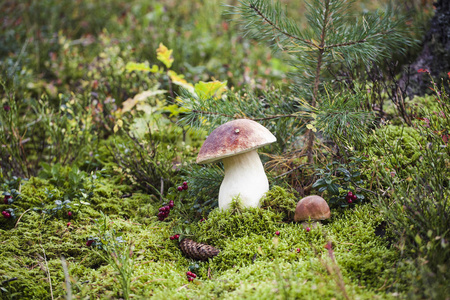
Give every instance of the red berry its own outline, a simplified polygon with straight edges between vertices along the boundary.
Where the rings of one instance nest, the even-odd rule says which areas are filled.
[[[164,217],[158,217],[159,221],[164,221]]]
[[[69,221],[67,224],[67,227],[70,227],[71,223]]]
[[[194,280],[194,278],[190,277],[188,277],[188,280],[189,282]]]
[[[8,104],[4,104],[4,106],[3,107],[6,112],[9,112],[11,108],[10,107]]]
[[[183,191],[183,187],[182,186],[178,186],[177,189],[179,191]]]
[[[183,184],[181,185],[186,186],[189,184],[186,182],[187,181],[183,182]]]
[[[86,242],[86,246],[90,247],[92,245],[93,241],[94,240],[89,240]]]
[[[174,240],[175,238],[175,236],[170,236],[170,240]]]
[[[176,238],[174,239],[179,239],[180,235],[178,234],[177,233],[174,237]]]
[[[351,199],[349,199],[346,201],[350,204],[354,201]]]
[[[193,272],[191,276],[194,278],[196,278],[198,276],[194,273]]]
[[[187,185],[183,185],[182,189],[183,187],[183,190],[187,190],[188,189],[188,185],[186,184]]]
[[[70,217],[72,216],[72,212],[70,210],[68,213],[69,218]]]
[[[165,211],[170,211],[170,206],[166,205],[167,206],[164,206]]]
[[[186,274],[188,276],[192,276],[193,273],[191,271],[187,271]]]
[[[164,207],[160,207],[159,210],[159,212],[165,211],[165,208]]]
[[[300,253],[300,248],[298,248],[296,249],[297,253]]]
[[[7,212],[6,211],[2,211],[2,215],[5,215]]]
[[[307,227],[306,230],[308,232],[312,229],[309,227]]]
[[[281,234],[279,233],[281,232],[277,231],[275,233],[277,236]]]
[[[357,199],[357,195],[353,194],[351,198],[351,200],[356,201]]]
[[[350,190],[347,195],[347,196],[352,197],[353,195],[353,194]]]
[[[9,199],[13,198],[9,195],[5,195],[4,200],[4,204],[9,204]]]

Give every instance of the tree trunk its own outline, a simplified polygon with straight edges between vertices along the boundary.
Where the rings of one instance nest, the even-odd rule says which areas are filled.
[[[422,51],[415,61],[411,65],[411,74],[407,92],[409,96],[416,95],[422,95],[430,91],[430,79],[426,70],[428,70],[431,75],[440,86],[441,78],[448,79],[450,70],[450,0],[438,0],[435,4],[435,14],[431,21],[430,28],[424,38]],[[447,89],[449,88],[447,80],[443,80]]]

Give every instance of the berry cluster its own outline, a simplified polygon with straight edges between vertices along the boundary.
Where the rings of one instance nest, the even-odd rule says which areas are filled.
[[[180,235],[178,234],[174,234],[176,235],[170,236],[170,240],[172,240],[179,239]]]
[[[170,211],[174,206],[174,201],[172,200],[170,200],[168,205],[164,206],[160,208],[159,207],[159,211],[158,216],[157,214],[159,220],[162,221],[166,218],[167,218],[170,212]]]
[[[185,180],[185,182],[183,182],[182,186],[178,186],[177,189],[177,190],[181,192],[181,191],[189,189],[188,188],[188,184]]]
[[[8,203],[12,200],[12,196],[10,195],[5,195],[4,198],[4,204],[10,204]]]
[[[188,281],[193,281],[197,276],[196,274],[190,271],[186,272],[186,273]]]
[[[354,203],[352,202],[357,200],[357,196],[350,191],[349,191],[345,198],[349,204]]]
[[[2,211],[2,215],[5,216],[3,217],[7,219],[11,217],[11,214],[10,213],[6,211]]]

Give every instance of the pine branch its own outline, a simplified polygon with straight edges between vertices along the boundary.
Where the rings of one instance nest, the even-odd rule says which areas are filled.
[[[304,43],[319,49],[320,47],[314,43],[310,41],[301,38],[290,33],[285,30],[284,30],[278,26],[263,13],[255,4],[255,3],[252,2],[249,4],[249,8],[253,9],[256,13],[258,15],[266,22],[281,34],[291,39],[297,40]]]

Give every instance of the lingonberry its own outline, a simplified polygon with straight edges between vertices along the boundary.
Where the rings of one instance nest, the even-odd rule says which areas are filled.
[[[69,221],[67,224],[67,227],[70,227],[71,223]]]
[[[72,216],[72,212],[70,210],[68,213],[69,218],[70,217]]]
[[[187,271],[186,274],[188,276],[192,276],[193,273],[191,271]]]
[[[182,188],[184,189],[182,190],[187,190],[188,189],[188,185],[187,184],[185,185],[183,184]]]
[[[312,229],[309,227],[307,227],[306,230],[308,232]]]
[[[4,104],[4,106],[3,107],[6,112],[8,112],[12,109],[11,108],[8,104]]]
[[[4,200],[4,204],[9,204],[9,199],[10,199],[13,197],[9,195],[5,195]]]
[[[194,280],[194,278],[190,277],[187,278],[189,282]]]
[[[296,249],[297,253],[300,253],[300,248],[298,248]]]
[[[177,233],[174,237],[175,239],[179,239],[180,235],[178,234]]]
[[[170,206],[166,205],[165,207],[164,205],[165,211],[170,211]]]
[[[189,184],[186,182],[187,181],[183,182],[183,184],[181,185],[186,186]]]
[[[170,209],[172,209],[174,206],[174,202],[175,201],[171,200],[170,199],[169,204]]]
[[[90,247],[92,245],[93,241],[94,240],[89,240],[86,242],[86,246]]]
[[[352,199],[348,199],[347,201],[349,204],[353,203],[353,200]]]
[[[353,194],[350,190],[347,195],[347,196],[352,197],[353,195]]]
[[[2,216],[3,214],[4,218],[8,218],[7,219],[11,217],[10,213],[6,211],[2,211]]]
[[[181,192],[182,190],[183,192],[183,186],[179,186],[178,185],[177,190]]]
[[[277,236],[281,234],[279,233],[281,232],[277,231],[275,233]]]
[[[170,240],[174,240],[175,238],[175,236],[170,236]]]
[[[357,195],[353,194],[351,197],[351,200],[356,201],[357,199]]]

